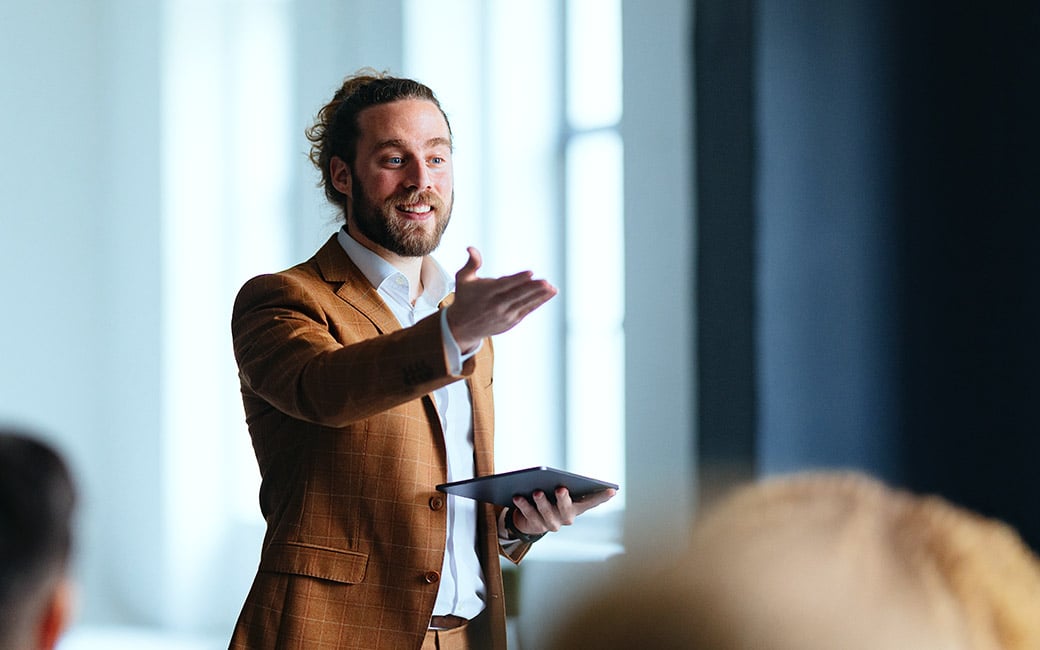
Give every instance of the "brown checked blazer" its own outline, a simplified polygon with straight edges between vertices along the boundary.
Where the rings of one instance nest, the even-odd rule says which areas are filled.
[[[446,450],[431,391],[460,378],[448,374],[437,313],[404,330],[333,236],[311,259],[284,272],[253,278],[242,287],[233,308],[232,333],[248,427],[261,473],[260,505],[267,524],[258,573],[247,597],[231,640],[231,648],[376,649],[420,649],[433,611],[445,549],[446,529],[445,497],[434,488],[446,480]],[[505,614],[495,507],[479,506],[477,542],[487,584],[486,625],[479,635],[481,647],[505,648]],[[493,473],[492,347],[488,340],[478,354],[465,362],[462,373],[472,395],[476,474]],[[518,562],[529,546],[520,545],[509,557]]]

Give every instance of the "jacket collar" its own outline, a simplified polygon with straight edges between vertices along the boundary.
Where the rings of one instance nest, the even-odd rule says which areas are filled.
[[[315,262],[317,269],[323,280],[333,286],[334,293],[369,318],[382,333],[401,329],[401,325],[358,267],[354,264],[338,242],[335,233],[319,250],[315,255]]]

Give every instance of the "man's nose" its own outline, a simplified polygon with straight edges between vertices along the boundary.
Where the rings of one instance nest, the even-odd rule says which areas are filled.
[[[424,161],[416,159],[409,164],[405,181],[408,189],[412,189],[425,190],[431,188],[431,177],[429,171]]]

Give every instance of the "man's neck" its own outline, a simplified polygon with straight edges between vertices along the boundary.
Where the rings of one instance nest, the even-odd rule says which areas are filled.
[[[399,271],[404,274],[409,283],[410,289],[409,299],[413,305],[417,299],[423,292],[423,287],[421,279],[421,273],[424,257],[409,257],[399,255],[374,242],[360,232],[358,228],[348,224],[347,229],[348,235],[360,244],[373,252],[386,261]]]

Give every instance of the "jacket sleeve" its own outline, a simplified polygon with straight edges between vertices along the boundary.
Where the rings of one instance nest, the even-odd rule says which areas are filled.
[[[342,427],[415,399],[473,372],[474,360],[467,360],[460,376],[449,375],[437,313],[410,327],[382,333],[373,321],[315,279],[285,273],[255,277],[245,284],[237,296],[232,316],[233,345],[244,391],[250,390],[277,409],[293,417],[325,426]]]

